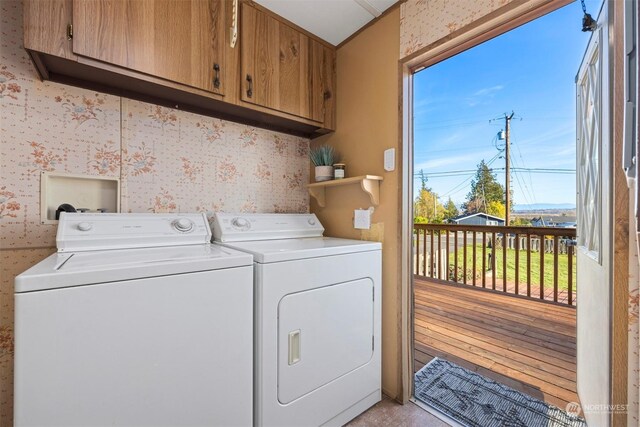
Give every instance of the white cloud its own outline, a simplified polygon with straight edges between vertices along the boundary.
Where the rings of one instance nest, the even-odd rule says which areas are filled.
[[[564,125],[559,127],[553,128],[545,132],[539,133],[534,136],[527,138],[521,139],[516,142],[522,147],[547,142],[550,140],[574,134],[575,130],[575,124],[571,123],[568,123]]]
[[[576,145],[574,142],[573,144],[569,144],[564,146],[565,147],[556,147],[554,150],[553,154],[558,157],[564,157],[571,156],[575,158],[576,152]]]
[[[473,93],[470,97],[466,98],[468,106],[473,107],[480,104],[486,103],[485,101],[489,98],[493,98],[494,94],[500,90],[504,89],[504,85],[496,85],[494,86],[488,87],[480,89]]]
[[[497,85],[495,86],[489,87],[481,89],[475,92],[472,96],[477,97],[489,95],[494,93],[503,89],[505,87],[502,85]]]

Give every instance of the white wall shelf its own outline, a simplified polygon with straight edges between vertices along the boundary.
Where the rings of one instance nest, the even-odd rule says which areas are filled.
[[[308,185],[308,190],[311,196],[316,199],[317,202],[320,207],[325,207],[325,191],[327,187],[331,187],[354,184],[360,184],[363,191],[369,195],[372,203],[376,207],[379,203],[379,189],[380,181],[384,180],[382,176],[369,175],[363,175],[365,176],[360,176],[314,183]]]

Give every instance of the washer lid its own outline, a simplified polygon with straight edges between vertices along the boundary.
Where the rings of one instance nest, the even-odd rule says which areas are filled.
[[[237,213],[224,213],[216,212],[211,221],[214,240],[222,242],[232,242],[277,239],[285,239],[322,236],[324,229],[317,217],[313,214],[259,214]]]
[[[328,256],[370,251],[381,250],[382,245],[378,242],[374,242],[325,237],[314,237],[310,238],[270,240],[242,242],[221,243],[225,246],[251,253],[254,257],[254,261],[260,263],[269,263]]]
[[[55,253],[15,278],[15,292],[17,293],[118,281],[138,279],[246,266],[251,266],[253,262],[251,255],[216,245],[202,244],[198,245],[100,251],[68,253]]]

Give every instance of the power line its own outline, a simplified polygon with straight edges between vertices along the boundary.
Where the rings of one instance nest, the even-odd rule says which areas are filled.
[[[439,124],[430,126],[424,125],[425,124],[421,125],[414,126],[415,131],[416,130],[420,130],[441,129],[454,127],[458,127],[464,125],[468,125],[485,123],[487,122],[483,120],[481,121],[471,121],[463,122],[448,124]]]
[[[453,188],[447,192],[443,194],[443,197],[448,195],[449,196],[454,195],[452,194],[457,194],[467,182],[472,180],[475,175],[476,171],[477,170],[471,170],[472,174],[467,178]],[[499,156],[500,152],[492,158],[487,162],[487,166],[491,165]]]
[[[514,176],[521,190],[523,195],[528,202],[532,203],[533,198],[529,189],[524,181],[521,177],[519,173],[514,172]],[[515,156],[512,159],[515,167],[520,167],[517,160]],[[519,149],[515,142],[515,137],[514,139],[513,145],[517,147],[516,148],[519,152]],[[524,167],[524,161],[523,164]]]
[[[560,168],[536,168],[514,167],[509,169],[512,171],[538,173],[542,174],[546,173],[551,174],[576,174],[576,169]],[[477,169],[468,169],[466,170],[460,170],[428,173],[424,173],[424,177],[442,177],[460,175],[466,175],[470,173],[476,174]],[[488,169],[492,172],[497,171],[503,171],[507,168],[501,167],[497,167]],[[414,173],[414,179],[420,178],[421,174]],[[490,165],[488,161],[486,165]]]
[[[553,173],[562,174],[575,174],[577,170],[573,169],[551,168],[526,168],[522,167],[520,168],[512,168],[512,170],[521,171],[527,171],[533,173],[544,173],[555,174]]]
[[[521,192],[524,197],[525,201],[530,204],[533,203],[528,190],[529,189],[525,190],[526,186],[523,182],[521,178],[519,173],[514,172],[513,176],[517,179],[515,180]],[[514,163],[515,165],[515,160]]]
[[[536,203],[537,203],[535,195],[534,185],[533,185],[531,173],[528,173],[527,175],[529,182],[530,185],[530,193],[535,204]],[[519,146],[520,145],[516,143],[518,138],[514,138],[514,145],[515,145],[518,152],[519,157],[522,162],[522,166],[526,168],[526,165],[520,149]],[[526,181],[525,183],[525,187],[529,189],[526,185]],[[523,180],[524,182],[524,178],[523,176]]]
[[[522,193],[522,194],[529,203],[534,203],[533,194],[532,196],[531,191],[524,180],[520,175],[519,173],[515,173],[512,175],[514,175]],[[515,160],[514,162],[514,166],[516,164]]]

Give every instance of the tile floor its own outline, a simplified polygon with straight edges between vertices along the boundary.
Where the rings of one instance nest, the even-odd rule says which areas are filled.
[[[407,427],[419,426],[424,427],[449,427],[449,425],[416,405],[410,402],[405,405],[398,404],[397,402],[384,395],[383,394],[382,400],[367,411],[348,423],[347,426],[352,427],[376,427],[380,426]]]

